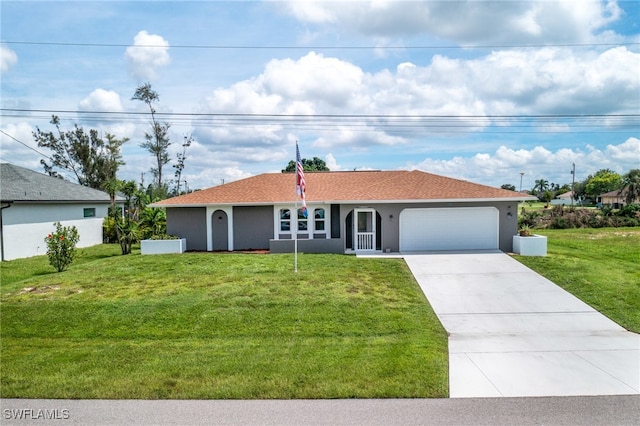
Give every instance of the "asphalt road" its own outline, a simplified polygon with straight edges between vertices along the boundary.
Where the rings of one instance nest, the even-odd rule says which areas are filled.
[[[526,398],[414,399],[354,400],[268,400],[248,401],[230,400],[190,401],[168,400],[44,400],[0,399],[0,424],[5,425],[19,424],[42,425],[283,425],[635,425],[640,424],[640,395],[625,396],[554,397]]]

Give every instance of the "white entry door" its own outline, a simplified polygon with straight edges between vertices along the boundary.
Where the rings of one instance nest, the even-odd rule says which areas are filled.
[[[355,221],[354,228],[354,245],[356,251],[375,251],[376,245],[376,215],[374,209],[354,209],[354,216]]]

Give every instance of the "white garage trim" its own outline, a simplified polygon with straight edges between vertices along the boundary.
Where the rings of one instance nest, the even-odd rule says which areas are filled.
[[[494,207],[459,207],[457,208],[415,208],[405,209],[400,213],[399,224],[400,229],[399,246],[401,252],[416,251],[461,250],[475,250],[498,249],[499,245],[499,210]]]

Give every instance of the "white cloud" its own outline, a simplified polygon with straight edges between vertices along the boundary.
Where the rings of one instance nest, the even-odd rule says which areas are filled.
[[[523,189],[530,189],[536,179],[544,179],[560,184],[572,182],[570,173],[572,163],[576,163],[576,181],[582,180],[601,169],[608,168],[622,174],[640,166],[640,140],[633,137],[617,145],[609,145],[604,149],[597,149],[589,145],[585,151],[575,149],[561,148],[554,152],[542,146],[537,146],[532,149],[513,149],[501,146],[493,153],[479,153],[470,157],[457,156],[448,160],[427,158],[417,164],[409,165],[409,169],[417,169],[458,178],[485,183],[496,186],[508,183],[519,186],[520,172],[524,172]]]
[[[605,152],[606,156],[611,158],[624,164],[631,164],[633,168],[640,168],[640,139],[634,138],[630,138],[620,145],[607,145]]]
[[[325,162],[330,171],[340,171],[342,168],[338,165],[337,161],[331,152],[325,156]]]
[[[1,127],[4,133],[0,133],[0,158],[3,162],[7,162],[36,170],[41,169],[40,159],[47,159],[37,154],[34,150],[38,151],[46,155],[50,154],[47,148],[39,148],[33,137],[32,133],[35,129],[32,125],[26,122],[18,122],[16,123],[9,123]]]
[[[287,158],[286,146],[292,145],[295,139],[311,141],[314,148],[328,151],[343,148],[359,151],[371,151],[377,147],[410,146],[433,134],[479,134],[494,124],[507,131],[514,121],[489,118],[494,115],[625,113],[634,113],[639,107],[640,78],[632,71],[640,68],[640,55],[621,47],[600,52],[579,53],[560,48],[529,49],[525,51],[496,51],[483,57],[466,60],[437,55],[425,66],[404,62],[393,70],[384,69],[370,74],[350,62],[312,52],[297,59],[271,60],[259,75],[213,91],[203,100],[199,112],[280,115],[316,115],[313,120],[265,118],[260,122],[241,117],[231,120],[220,117],[213,126],[195,129],[199,141],[219,153],[218,157],[233,161],[256,162]],[[476,162],[487,165],[505,156],[520,157],[520,165],[550,157],[551,153],[541,148],[529,151],[497,152],[498,156],[487,160],[479,157]],[[517,122],[535,132],[571,133],[573,123],[552,120],[539,122]],[[392,115],[452,116],[445,120],[393,121]],[[615,126],[614,122],[587,123],[596,126]],[[383,118],[354,117],[358,115],[379,115]],[[354,114],[352,118],[340,118],[345,114]],[[447,152],[456,152],[447,145]]]
[[[501,1],[497,2],[481,1],[364,1],[330,2],[322,0],[290,0],[286,11],[300,21],[317,25],[332,25],[347,32],[355,32],[369,36],[398,37],[426,34],[455,41],[464,44],[509,43],[535,43],[543,40],[547,43],[575,43],[591,41],[607,25],[618,20],[622,12],[616,1],[610,0],[605,3],[599,0],[525,1]]]
[[[168,64],[171,60],[169,53],[169,43],[162,36],[158,35],[150,34],[143,30],[138,33],[134,38],[134,44],[126,49],[125,56],[127,60],[131,74],[135,78],[141,80],[149,80],[155,78],[157,68]]]
[[[86,97],[79,102],[79,110],[82,111],[111,112],[122,112],[123,110],[119,94],[114,91],[97,88]]]
[[[3,74],[8,71],[18,62],[18,58],[16,53],[5,45],[0,43],[0,70]]]

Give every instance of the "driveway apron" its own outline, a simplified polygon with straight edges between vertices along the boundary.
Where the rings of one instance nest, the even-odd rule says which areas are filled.
[[[502,252],[463,253],[403,254],[404,258],[438,317],[449,334],[449,355],[450,397],[506,397],[640,394],[640,335],[629,332],[572,295]]]

